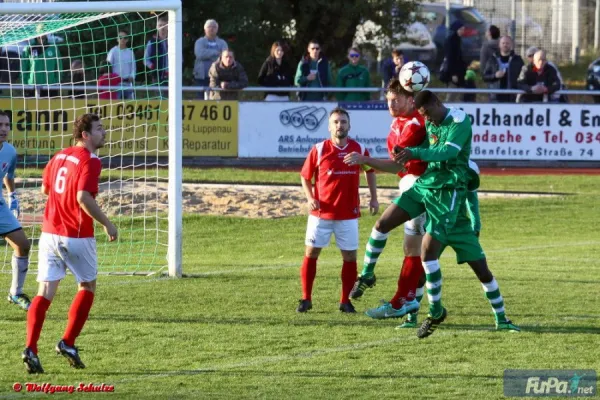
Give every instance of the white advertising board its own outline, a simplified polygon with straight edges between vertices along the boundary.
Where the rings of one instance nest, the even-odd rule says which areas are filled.
[[[464,109],[473,122],[473,137],[471,158],[475,160],[544,160],[595,161],[600,160],[600,106],[589,105],[535,104],[464,104],[451,105]],[[304,158],[313,144],[329,137],[327,126],[328,113],[339,103],[303,103],[266,102],[262,103],[240,103],[239,134],[239,157],[276,158]],[[365,145],[374,157],[387,158],[386,138],[392,121],[385,104],[381,103],[349,103],[339,104],[349,111],[351,118],[350,136]]]

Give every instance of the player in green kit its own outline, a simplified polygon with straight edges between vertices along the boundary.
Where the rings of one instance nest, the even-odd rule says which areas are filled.
[[[520,329],[505,316],[504,303],[497,283],[487,264],[486,259],[468,213],[467,200],[468,192],[479,188],[479,176],[469,165],[472,136],[471,121],[463,110],[446,108],[432,92],[425,90],[415,95],[415,107],[426,120],[427,140],[422,147],[401,149],[395,157],[396,162],[403,165],[407,160],[423,160],[429,163],[426,171],[415,183],[412,188],[393,201],[402,213],[408,214],[408,219],[427,211],[426,234],[423,240],[422,255],[423,265],[426,275],[426,284],[430,310],[429,315],[416,333],[419,338],[428,337],[444,321],[447,313],[441,302],[442,277],[438,259],[445,247],[451,247],[456,251],[458,263],[468,263],[482,284],[485,294],[493,309],[497,330],[519,331]]]

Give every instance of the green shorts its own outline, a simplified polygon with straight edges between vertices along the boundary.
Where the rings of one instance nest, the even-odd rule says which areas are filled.
[[[459,264],[471,261],[476,261],[485,258],[485,254],[480,244],[479,239],[473,230],[471,220],[460,217],[453,229],[446,233],[445,241],[442,241],[443,246],[440,252],[440,257],[446,247],[450,247],[455,251],[457,260]]]
[[[422,188],[416,184],[399,197],[393,200],[393,203],[407,212],[412,219],[426,212],[427,218],[424,230],[443,243],[447,243],[447,234],[452,231],[459,217],[461,210],[464,214],[467,191],[464,189],[436,189]]]

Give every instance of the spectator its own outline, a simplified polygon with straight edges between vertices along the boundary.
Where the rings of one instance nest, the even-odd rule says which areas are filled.
[[[466,64],[462,57],[462,40],[461,38],[465,31],[464,25],[461,21],[457,20],[450,25],[450,34],[444,44],[444,54],[447,64],[447,75],[449,79],[447,83],[449,88],[460,88],[464,87],[464,79],[466,72]],[[450,102],[460,99],[460,93],[449,93],[446,100]]]
[[[205,36],[200,38],[195,42],[194,51],[196,58],[193,71],[194,77],[198,86],[209,86],[210,81],[209,76],[209,70],[212,64],[217,60],[224,50],[228,49],[227,43],[222,39],[217,36],[219,26],[215,20],[210,19],[205,22],[204,27]],[[198,94],[203,98],[204,91]]]
[[[387,88],[390,80],[394,77],[397,78],[400,71],[405,62],[405,58],[403,52],[398,49],[394,49],[391,54],[392,54],[391,58],[385,59],[382,65],[383,87]]]
[[[86,86],[86,81],[83,61],[80,59],[76,59],[72,61],[70,67],[70,71],[68,72],[67,81],[72,86]],[[71,96],[76,99],[81,99],[85,98],[86,94],[86,89],[79,89],[71,88]]]
[[[166,16],[160,16],[157,21],[157,34],[155,35],[148,41],[145,52],[145,58],[144,63],[147,68],[150,75],[151,82],[155,84],[167,84],[165,82],[168,78],[168,45],[167,41],[168,35],[168,20]]]
[[[107,61],[112,65],[112,71],[118,75],[121,79],[121,84],[127,87],[131,87],[134,85],[136,74],[136,63],[135,56],[131,48],[128,47],[129,33],[126,29],[120,29],[118,39],[118,45],[113,47],[109,52],[107,56]],[[121,98],[126,99],[134,99],[134,90],[123,90]]]
[[[26,85],[51,85],[60,83],[60,75],[62,71],[62,58],[58,48],[55,44],[50,44],[47,37],[44,35],[38,37],[28,46],[24,50],[22,58],[22,82]],[[35,91],[28,90],[27,96],[35,96],[36,92],[39,97],[55,97],[59,96],[59,89],[37,88]]]
[[[484,81],[489,83],[489,87],[495,89],[518,89],[517,80],[524,65],[524,62],[521,56],[515,54],[513,50],[513,40],[508,36],[502,36],[499,41],[499,52],[492,56],[484,67],[483,77]],[[493,96],[494,100],[500,102],[515,102],[516,95],[512,94],[497,94]]]
[[[527,49],[526,54],[526,58],[528,59],[528,63],[532,63],[534,54],[539,50],[537,47],[533,46]],[[561,86],[561,89],[567,89],[563,79],[559,69],[553,62],[547,61],[548,64],[556,69]],[[551,96],[551,100],[555,102],[566,102],[566,95],[554,94]]]
[[[295,85],[300,87],[321,88],[332,86],[333,81],[332,74],[330,65],[327,59],[321,55],[321,46],[317,40],[312,40],[308,46],[308,53],[302,58],[298,64],[295,77]],[[328,95],[326,92],[299,92],[298,97],[303,101],[322,101],[327,99]]]
[[[121,77],[117,74],[111,71],[111,65],[107,63],[100,68],[101,77],[99,75],[97,84],[99,87],[108,86],[119,86],[122,81]],[[115,100],[119,99],[119,90],[99,90],[98,98],[104,100]]]
[[[495,54],[499,53],[499,45],[500,31],[498,27],[494,25],[490,25],[486,32],[486,36],[487,40],[483,45],[480,51],[480,69],[482,74],[483,74],[487,64],[488,60]]]
[[[211,91],[210,96],[212,100],[238,100],[238,94],[237,90],[244,88],[248,86],[248,77],[243,67],[240,63],[235,61],[234,52],[230,50],[224,50],[218,60],[213,63],[209,70],[210,88],[216,88],[227,89],[227,91]]]
[[[289,87],[293,86],[294,72],[292,67],[288,61],[284,56],[284,49],[282,43],[276,41],[272,44],[270,54],[261,67],[258,78],[258,85],[268,87]],[[289,101],[289,92],[267,92],[265,95],[265,101]]]
[[[364,88],[371,87],[370,74],[366,67],[359,65],[361,55],[359,49],[355,47],[353,47],[348,50],[348,58],[349,62],[347,65],[340,69],[337,78],[336,86],[342,88]],[[369,101],[371,97],[371,94],[367,92],[337,92],[336,95],[338,101]]]
[[[528,65],[522,67],[518,80],[519,88],[527,92],[521,98],[521,102],[548,102],[548,97],[561,88],[561,84],[558,76],[558,72],[556,68],[548,63],[546,59],[546,52],[543,50],[538,50],[533,57],[533,62]]]

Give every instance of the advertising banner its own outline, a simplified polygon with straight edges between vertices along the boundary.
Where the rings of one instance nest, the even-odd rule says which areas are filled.
[[[600,161],[600,108],[589,105],[539,104],[451,104],[465,110],[472,122],[473,136],[471,158],[475,160],[521,160]],[[328,114],[338,103],[274,103],[240,103],[240,157],[304,158],[314,143],[329,137],[327,126]],[[365,145],[374,157],[387,158],[386,140],[392,120],[384,102],[370,103],[340,103],[342,107],[349,111],[351,119],[350,136]]]
[[[12,128],[8,141],[14,145],[19,154],[39,154],[50,155],[71,144],[73,122],[77,116],[87,112],[98,114],[102,119],[107,133],[106,146],[100,150],[100,155],[130,155],[143,153],[166,156],[168,152],[168,102],[164,100],[139,100],[126,102],[103,100],[98,101],[65,99],[24,99],[0,99],[0,109],[6,111],[11,116]],[[238,103],[233,101],[199,101],[187,100],[182,103],[183,117],[183,156],[212,156],[237,157]]]

